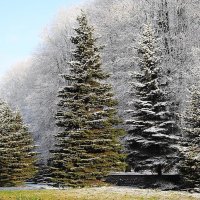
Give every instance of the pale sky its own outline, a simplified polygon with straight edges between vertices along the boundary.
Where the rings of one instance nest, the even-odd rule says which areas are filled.
[[[13,64],[28,57],[35,49],[40,40],[40,35],[44,27],[48,25],[52,21],[58,10],[62,7],[70,7],[78,4],[84,0],[0,0],[0,76],[4,74]]]

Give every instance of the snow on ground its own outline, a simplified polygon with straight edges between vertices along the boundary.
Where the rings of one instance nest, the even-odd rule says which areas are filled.
[[[48,189],[46,190],[55,189],[60,189],[55,187],[54,187],[44,184],[35,184],[27,183],[26,185],[18,187],[0,187],[0,191],[7,190],[11,191],[18,190],[39,190]]]

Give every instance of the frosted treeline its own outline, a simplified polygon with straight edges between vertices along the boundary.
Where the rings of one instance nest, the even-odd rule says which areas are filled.
[[[103,52],[103,68],[112,75],[109,81],[113,86],[116,96],[119,101],[118,109],[120,116],[124,119],[129,118],[125,112],[129,107],[128,103],[131,97],[129,96],[130,84],[130,71],[138,70],[136,55],[136,51],[140,35],[144,24],[152,24],[157,37],[158,37],[163,61],[161,66],[163,70],[162,84],[168,86],[168,92],[172,99],[179,103],[179,113],[184,111],[189,92],[188,91],[193,83],[198,84],[200,79],[200,0],[96,0],[86,2],[83,6],[66,10],[64,9],[59,12],[54,20],[42,34],[42,41],[38,46],[34,54],[24,61],[15,65],[6,75],[1,81],[0,90],[1,97],[9,103],[14,108],[18,108],[22,113],[25,121],[32,132],[42,158],[46,160],[48,154],[48,150],[52,148],[54,143],[54,139],[53,135],[58,131],[55,122],[57,95],[58,90],[62,85],[63,81],[59,74],[65,73],[67,69],[66,64],[70,59],[70,51],[73,47],[70,41],[76,21],[76,17],[80,12],[80,8],[86,11],[89,17],[90,23],[94,26],[97,37],[100,37],[99,42],[105,45]]]

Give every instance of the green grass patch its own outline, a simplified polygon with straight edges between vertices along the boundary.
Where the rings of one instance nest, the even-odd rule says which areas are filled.
[[[0,200],[200,200],[200,194],[192,194],[184,192],[173,192],[169,191],[165,192],[163,191],[135,189],[130,188],[110,187],[102,187],[100,188],[88,188],[78,189],[56,190],[42,190],[20,191],[0,191]]]

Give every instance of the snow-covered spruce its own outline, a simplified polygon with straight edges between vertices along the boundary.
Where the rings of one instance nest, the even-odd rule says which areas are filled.
[[[184,183],[186,187],[193,187],[200,188],[200,92],[197,87],[193,87],[193,88],[191,92],[191,99],[184,115],[182,116],[186,125],[183,128],[184,137],[181,143],[182,149],[181,147],[182,157],[180,168],[180,172],[183,178]]]
[[[167,171],[172,170],[175,165],[176,167],[177,155],[178,152],[174,144],[176,144],[178,139],[178,128],[176,124],[176,117],[171,108],[172,103],[160,85],[159,80],[161,77],[161,70],[159,66],[160,63],[159,50],[156,46],[156,40],[153,35],[153,32],[150,25],[146,25],[139,45],[138,52],[140,72],[135,72],[131,75],[133,79],[132,84],[131,94],[134,94],[135,98],[130,103],[131,108],[127,111],[131,117],[126,123],[129,127],[128,135],[126,137],[126,141],[128,153],[128,157],[127,159],[130,166],[136,171],[140,171],[151,170],[156,171],[160,174],[162,170]]]
[[[15,112],[11,111],[11,110],[7,104],[1,101],[0,104],[0,187],[5,186],[11,186],[22,185],[27,179],[32,178],[36,171],[35,164],[36,160],[35,155],[36,153],[33,152],[34,147],[33,145],[33,141],[29,132],[28,131],[27,127],[23,124],[22,119],[19,112]]]
[[[101,70],[101,57],[99,52],[101,48],[95,45],[96,40],[93,36],[93,28],[89,25],[85,14],[83,13],[77,18],[79,27],[75,29],[76,35],[70,39],[76,48],[72,53],[72,61],[69,62],[70,68],[70,74],[64,74],[62,75],[66,82],[66,86],[59,91],[60,100],[58,104],[59,110],[57,113],[57,124],[61,129],[62,131],[56,135],[57,143],[56,150],[51,151],[52,155],[49,161],[51,181],[63,185],[75,187],[89,185],[95,185],[102,182],[99,181],[111,171],[117,171],[123,169],[124,165],[124,156],[120,154],[121,148],[118,137],[124,133],[121,129],[114,128],[120,121],[116,114],[117,112],[114,107],[118,103],[113,98],[112,87],[108,84],[104,84],[101,82],[110,76]]]

